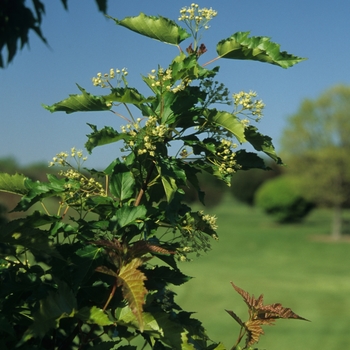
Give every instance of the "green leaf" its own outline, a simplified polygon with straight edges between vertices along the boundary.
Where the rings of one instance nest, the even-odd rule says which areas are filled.
[[[95,268],[101,263],[101,259],[103,256],[103,252],[102,248],[94,246],[90,244],[82,247],[74,252],[71,252],[67,249],[71,248],[62,245],[62,249],[66,257],[69,251],[69,260],[73,265],[70,271],[69,276],[67,276],[67,280],[74,291],[78,291],[78,290],[84,283],[84,281],[88,280],[94,273]]]
[[[129,88],[125,87],[127,88],[112,88],[112,93],[108,95],[104,96],[105,100],[111,102],[115,102],[133,104],[136,106],[147,102],[151,102],[154,98],[153,97],[147,98],[146,98],[142,95],[134,88]]]
[[[111,108],[110,102],[106,97],[102,96],[95,96],[89,93],[87,93],[85,89],[81,87],[77,84],[78,88],[83,93],[80,95],[71,95],[66,99],[56,103],[50,106],[43,104],[43,107],[48,110],[52,113],[54,112],[61,111],[68,113],[67,114],[75,112],[88,111],[104,111],[112,109]]]
[[[125,205],[118,209],[115,215],[111,219],[110,221],[112,225],[116,224],[117,227],[121,228],[131,224],[135,223],[137,219],[144,220],[147,211],[145,207],[142,205],[136,206],[138,207],[133,207]]]
[[[165,266],[156,266],[150,271],[152,279],[159,280],[165,280],[167,284],[168,283],[179,286],[189,281],[192,277],[183,274],[180,270],[176,269],[170,269],[169,267]]]
[[[178,189],[177,184],[176,186],[176,181],[173,177],[166,175],[161,175],[161,179],[166,196],[168,203],[169,201],[170,203],[173,198]]]
[[[283,164],[282,160],[276,154],[274,146],[273,146],[271,137],[262,134],[258,132],[256,127],[252,126],[248,126],[245,130],[245,136],[247,140],[257,151],[261,151],[268,155],[270,157],[279,164]]]
[[[135,32],[140,34],[160,41],[168,44],[177,45],[183,41],[191,36],[188,32],[178,25],[173,21],[167,18],[160,16],[148,16],[141,12],[138,16],[132,17],[127,17],[121,20],[107,16],[109,18],[115,21],[116,24],[123,26]]]
[[[215,67],[211,70],[207,69],[208,68],[203,67],[199,64],[195,55],[186,56],[184,53],[180,53],[179,55],[175,57],[170,66],[172,72],[172,76],[175,81],[185,79],[191,79],[191,80],[207,78],[215,76],[219,70],[219,67]]]
[[[161,179],[166,197],[168,202],[171,202],[175,194],[178,190],[178,184],[186,185],[186,174],[184,170],[180,168],[177,164],[177,159],[171,159],[160,157],[158,163],[157,161],[156,167]]]
[[[100,326],[105,326],[113,324],[114,322],[109,319],[109,317],[105,311],[95,306],[90,307],[86,306],[81,309],[80,309],[76,315],[76,317],[85,322],[89,324],[96,324]]]
[[[98,130],[96,126],[88,123],[88,124],[93,131],[92,133],[87,135],[88,139],[89,140],[85,143],[85,147],[90,154],[94,148],[98,146],[106,145],[112,143],[122,140],[127,140],[132,137],[126,134],[117,132],[116,130],[111,127],[105,127],[100,130]]]
[[[43,338],[48,331],[59,327],[59,323],[62,318],[72,317],[76,314],[77,302],[75,296],[65,282],[61,281],[57,281],[58,289],[55,291],[50,291],[45,299],[40,300],[39,309],[33,313],[33,323],[24,334],[21,340],[17,346],[19,346],[33,337]]]
[[[26,185],[26,181],[29,180],[27,177],[22,174],[18,174],[12,175],[5,173],[0,173],[0,192],[6,192],[19,195],[23,195],[27,194],[29,190],[28,189]]]
[[[25,211],[29,209],[32,205],[44,198],[58,196],[65,192],[66,188],[65,186],[67,183],[66,179],[58,179],[55,175],[49,174],[47,176],[50,182],[46,183],[38,181],[33,182],[25,181],[26,186],[30,189],[21,199],[17,206],[12,211]],[[70,182],[74,183],[74,180]]]
[[[235,155],[235,159],[240,166],[240,170],[247,170],[255,168],[266,170],[270,169],[266,166],[266,165],[263,159],[259,157],[256,153],[251,152],[247,152],[244,150],[238,150]]]
[[[204,116],[211,122],[213,122],[219,125],[225,129],[231,132],[237,139],[241,143],[246,142],[245,135],[245,130],[244,126],[239,119],[235,115],[225,111],[218,111],[215,109],[205,110]]]
[[[112,174],[110,177],[110,183],[109,187],[112,195],[116,197],[121,201],[129,200],[134,194],[135,180],[131,172],[128,168],[124,163],[119,162],[115,166]]]
[[[121,268],[118,277],[118,284],[122,286],[123,296],[128,302],[128,304],[133,313],[136,317],[138,322],[140,331],[143,332],[144,326],[142,312],[143,314],[143,305],[145,302],[145,295],[148,293],[143,283],[146,279],[145,275],[137,268],[143,264],[143,260],[139,258],[135,258],[129,263]]]
[[[248,37],[251,32],[237,32],[230,37],[221,41],[217,45],[217,52],[221,58],[252,60],[269,63],[284,68],[288,68],[306,59],[289,54],[286,51],[280,52],[280,45],[275,43],[271,42],[269,37]]]
[[[60,259],[63,259],[56,249],[54,249],[52,239],[47,231],[41,230],[35,227],[46,223],[50,223],[60,219],[43,215],[38,212],[34,212],[31,216],[21,219],[14,220],[2,226],[1,230],[0,241],[2,243],[9,244],[16,247],[24,247],[30,250],[34,255],[47,256],[54,256]]]

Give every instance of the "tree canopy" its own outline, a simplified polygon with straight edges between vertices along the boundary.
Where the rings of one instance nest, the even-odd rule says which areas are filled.
[[[303,194],[310,200],[320,205],[334,208],[335,212],[332,232],[335,237],[339,237],[341,230],[341,209],[349,204],[350,192],[350,164],[349,160],[350,144],[350,86],[339,85],[333,87],[326,91],[318,98],[314,100],[307,99],[302,102],[299,110],[288,118],[288,125],[284,131],[281,142],[288,172],[296,175]]]

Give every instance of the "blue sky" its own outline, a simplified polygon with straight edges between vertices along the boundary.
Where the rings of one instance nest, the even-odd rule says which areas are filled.
[[[49,162],[56,153],[67,151],[74,146],[82,150],[90,129],[85,123],[96,124],[99,128],[108,125],[118,130],[124,122],[109,112],[68,114],[62,113],[51,113],[41,107],[42,103],[50,105],[65,98],[70,94],[79,93],[75,82],[94,94],[107,93],[107,90],[95,89],[90,80],[98,72],[108,72],[110,68],[120,68],[127,67],[129,86],[133,86],[147,94],[140,77],[159,65],[166,67],[178,52],[176,48],[141,36],[115,24],[99,13],[94,0],[68,1],[69,11],[65,11],[60,1],[45,0],[46,12],[42,28],[50,47],[43,44],[33,33],[30,37],[30,48],[25,47],[7,68],[0,70],[0,158],[13,156],[23,165],[41,161]],[[203,40],[209,51],[200,60],[204,63],[215,57],[217,42],[239,31],[251,31],[252,36],[270,36],[272,41],[281,44],[281,50],[309,59],[287,70],[264,63],[221,59],[214,64],[221,66],[218,77],[232,92],[255,90],[266,105],[265,115],[258,125],[260,131],[271,136],[278,152],[281,134],[286,125],[286,117],[295,112],[303,98],[315,98],[325,90],[336,84],[350,84],[350,2],[342,0],[313,1],[309,0],[284,1],[276,0],[230,0],[210,1],[204,0],[199,3],[200,7],[213,7],[219,14],[211,23],[211,28],[203,34]],[[125,1],[108,0],[108,14],[119,19],[129,16],[135,16],[142,12],[149,15],[161,15],[173,19],[177,19],[180,7],[189,6],[191,2],[162,0],[142,1],[131,0]],[[87,163],[87,167],[104,168],[119,154],[120,144],[94,150]],[[182,44],[183,49],[189,45],[188,40]]]

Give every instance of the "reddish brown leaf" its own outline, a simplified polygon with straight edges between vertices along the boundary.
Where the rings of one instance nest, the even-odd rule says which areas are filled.
[[[237,322],[238,323],[243,327],[245,327],[245,326],[243,322],[233,311],[229,310],[225,310],[230,316],[234,318]]]
[[[286,319],[288,318],[304,320],[308,321],[308,320],[296,314],[289,308],[285,308],[279,303],[263,305],[263,293],[256,299],[253,294],[251,297],[248,292],[247,292],[235,285],[231,281],[231,283],[234,288],[243,298],[249,309],[250,320],[264,320],[265,322],[261,324],[273,324],[274,320],[280,318]]]
[[[147,294],[147,290],[144,285],[144,281],[146,280],[146,276],[137,268],[143,264],[143,260],[139,258],[135,258],[127,264],[121,268],[118,278],[118,286],[122,285],[123,296],[128,302],[130,308],[136,317],[139,323],[139,328],[142,333],[144,327],[142,314],[143,310],[143,305],[145,301],[145,295]]]
[[[135,256],[133,257],[140,256],[141,256],[147,253],[151,253],[165,255],[175,254],[175,252],[173,251],[168,250],[164,248],[150,243],[146,241],[137,241],[132,247],[130,250],[130,255]]]
[[[116,277],[118,276],[117,273],[105,266],[100,266],[96,268],[95,271]]]
[[[308,321],[310,321],[300,316],[293,312],[290,308],[286,308],[284,307],[279,303],[276,303],[272,304],[266,305],[260,308],[259,311],[258,317],[262,319],[276,319],[280,318],[287,319],[298,319]]]
[[[250,346],[259,341],[260,335],[263,335],[264,333],[263,329],[261,328],[261,324],[259,320],[250,320],[245,323],[245,327],[247,331],[246,343],[246,347]]]
[[[233,287],[243,298],[249,309],[249,320],[243,324],[239,317],[235,313],[231,311],[226,310],[238,323],[246,329],[247,333],[246,347],[250,346],[255,343],[258,342],[260,335],[265,334],[264,333],[261,327],[263,325],[273,325],[276,319],[282,318],[285,319],[293,319],[308,320],[296,314],[289,308],[283,307],[280,303],[276,303],[267,305],[263,305],[263,293],[256,299],[254,295],[250,296],[249,293],[240,288],[231,282]]]
[[[120,251],[122,250],[122,246],[121,242],[117,239],[112,239],[114,240],[100,240],[92,242],[98,246],[102,246],[116,251]]]
[[[248,292],[245,291],[237,286],[232,282],[231,283],[231,284],[234,288],[243,298],[246,304],[248,305],[249,309],[258,309],[263,306],[263,294],[262,294],[257,298],[259,299],[255,299],[254,295],[250,296]]]

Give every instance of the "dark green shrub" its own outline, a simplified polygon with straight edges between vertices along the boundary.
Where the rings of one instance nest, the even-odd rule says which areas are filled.
[[[265,162],[270,170],[256,169],[251,169],[244,171],[236,172],[232,177],[230,191],[234,198],[250,206],[254,206],[254,198],[256,192],[262,184],[270,179],[274,178],[281,175],[282,168],[271,162]]]
[[[269,215],[273,216],[276,221],[282,223],[299,222],[311,211],[314,206],[314,204],[307,201],[298,190],[296,179],[286,176],[281,176],[266,182],[257,190],[255,198],[255,205],[265,211]]]

